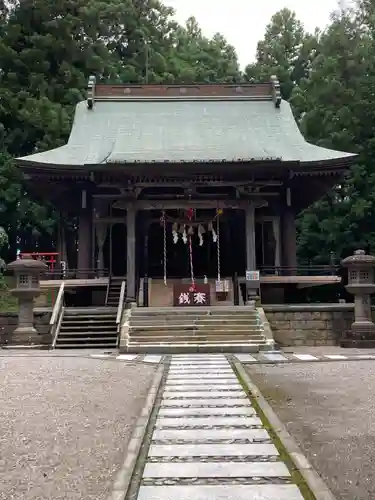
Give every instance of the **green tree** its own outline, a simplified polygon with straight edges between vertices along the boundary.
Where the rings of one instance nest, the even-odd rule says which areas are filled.
[[[173,19],[173,10],[157,0],[71,0],[10,0],[0,4],[0,55],[2,66],[0,77],[0,149],[3,153],[0,157],[0,223],[8,232],[12,256],[19,240],[22,245],[30,248],[37,239],[50,234],[54,226],[54,213],[47,200],[43,205],[31,201],[21,175],[14,167],[11,157],[21,156],[59,146],[65,143],[69,135],[74,108],[78,101],[84,99],[88,76],[94,73],[99,81],[115,83],[160,83],[234,81],[241,78],[235,52],[222,36],[216,35],[211,39],[204,37],[196,21],[192,19],[182,28]]]
[[[192,17],[188,19],[185,27],[177,27],[174,33],[173,47],[170,53],[170,67],[176,83],[231,83],[241,81],[241,76],[236,51],[226,40],[221,34],[217,33],[210,39],[204,36],[195,18]]]
[[[303,24],[297,18],[295,12],[285,8],[273,15],[270,22],[267,26],[263,40],[258,42],[256,54],[256,62],[245,67],[245,76],[248,81],[268,81],[272,75],[277,75],[281,85],[281,90],[283,98],[288,100],[294,87],[308,72],[318,47],[318,31],[313,35],[307,34],[304,29]]]
[[[358,162],[352,169],[347,179],[323,199],[317,202],[304,213],[300,220],[300,255],[304,257],[308,256],[318,261],[326,259],[328,251],[333,250],[343,257],[359,247],[375,252],[375,171],[372,159],[374,155],[375,107],[373,96],[375,67],[372,55],[375,48],[374,41],[368,30],[364,28],[357,12],[343,12],[334,18],[330,28],[321,36],[319,56],[315,59],[308,78],[301,80],[292,97],[292,103],[300,121],[301,128],[305,136],[315,144],[340,150],[348,150],[359,154]]]

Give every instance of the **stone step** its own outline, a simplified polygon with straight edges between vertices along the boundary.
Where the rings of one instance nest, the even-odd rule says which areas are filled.
[[[99,341],[113,341],[117,339],[117,335],[99,336],[94,335],[96,334],[89,334],[87,335],[81,335],[81,339],[78,335],[73,336],[59,335],[59,337],[57,340],[57,344],[64,343],[68,343],[72,342],[79,343],[79,342],[86,343],[90,341],[94,341],[95,343]]]
[[[262,343],[267,342],[265,338],[261,336],[249,336],[235,335],[229,339],[228,336],[222,336],[222,337],[213,335],[208,337],[202,336],[178,336],[180,337],[172,336],[157,336],[153,337],[135,336],[132,335],[129,339],[131,343],[145,344],[164,343],[220,343],[224,342],[229,344],[238,343]]]
[[[195,318],[189,317],[183,318],[179,317],[161,318],[155,318],[153,319],[145,317],[134,317],[132,316],[130,320],[132,325],[140,325],[144,326],[153,325],[163,325],[167,326],[172,323],[176,325],[194,324],[195,325],[222,325],[233,324],[256,325],[261,323],[257,318],[250,317],[252,318],[234,317],[236,318],[222,318],[204,317]]]
[[[66,343],[56,344],[56,348],[63,349],[79,349],[102,348],[100,349],[106,348],[110,348],[112,349],[117,347],[117,340],[116,342],[112,341],[107,341],[109,342],[97,343],[99,344],[91,343],[78,343],[74,344]]]
[[[140,331],[147,331],[149,332],[162,330],[169,331],[199,331],[203,332],[212,330],[215,331],[236,331],[234,330],[243,331],[262,331],[261,327],[257,325],[247,324],[238,324],[232,323],[224,325],[220,324],[213,324],[209,325],[201,324],[182,324],[180,325],[176,324],[160,325],[162,324],[150,325],[134,325],[131,321],[130,326],[131,331],[139,332]]]
[[[92,318],[92,317],[83,319],[78,317],[74,318],[70,317],[66,318],[65,315],[63,319],[63,324],[68,324],[66,325],[72,324],[76,325],[89,324],[113,324],[116,320],[115,316],[111,317],[105,318],[104,319],[100,317],[96,318]]]
[[[256,353],[262,350],[268,350],[268,344],[264,343],[265,344],[255,343],[257,344],[247,343],[221,344],[215,343],[209,344],[189,343],[185,344],[181,343],[159,344],[135,344],[129,343],[127,350],[128,353],[160,353],[164,354],[173,353],[194,353],[198,352],[211,353],[215,353],[219,352],[226,353]]]
[[[114,314],[102,315],[67,315],[64,313],[63,321],[78,322],[86,322],[91,321],[95,322],[100,321],[115,321],[116,319],[116,315]]]
[[[248,307],[243,308],[234,306],[205,308],[206,307],[195,307],[185,307],[155,308],[151,307],[147,308],[134,308],[132,311],[132,315],[137,316],[171,316],[180,315],[217,316],[243,315],[257,316],[257,311]]]
[[[150,320],[156,317],[161,318],[167,320],[174,317],[184,318],[185,317],[191,317],[212,319],[239,318],[258,318],[258,314],[254,312],[255,313],[244,312],[212,313],[208,313],[193,311],[190,312],[186,307],[183,311],[177,311],[176,313],[152,312],[148,312],[146,308],[142,308],[142,312],[138,312],[136,308],[132,310],[132,317],[137,318],[149,318]]]
[[[178,336],[185,335],[189,336],[202,335],[208,336],[213,335],[217,335],[226,337],[230,337],[232,335],[249,335],[254,334],[259,335],[263,335],[263,330],[259,329],[251,329],[247,328],[239,329],[235,329],[229,328],[224,330],[208,329],[193,329],[195,328],[188,329],[178,328],[178,327],[167,329],[163,328],[149,329],[135,329],[130,326],[129,333],[131,335],[138,335],[152,337],[156,335],[169,336]]]
[[[59,332],[59,336],[64,335],[86,335],[91,334],[95,335],[102,334],[117,334],[117,326],[112,327],[104,329],[102,328],[98,328],[95,332],[95,328],[91,327],[89,327],[86,329],[78,328],[80,329],[69,328],[65,328],[61,327]]]
[[[64,316],[80,316],[84,317],[84,316],[88,317],[100,315],[106,316],[109,315],[117,315],[117,307],[87,307],[85,308],[65,308],[64,312]]]

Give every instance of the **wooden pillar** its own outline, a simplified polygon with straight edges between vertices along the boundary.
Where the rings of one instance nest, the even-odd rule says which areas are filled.
[[[91,261],[91,248],[92,214],[92,209],[91,198],[86,189],[83,189],[81,195],[81,204],[79,216],[78,239],[78,249],[77,270],[89,270]],[[85,277],[82,271],[79,275],[80,278]]]
[[[149,240],[150,222],[148,216],[148,215],[145,211],[145,215],[143,223],[144,239],[143,263],[143,276],[147,278],[149,271],[148,262],[149,264]]]
[[[64,225],[63,220],[63,215],[64,214],[60,213],[58,222],[57,233],[57,250],[58,254],[57,263],[58,266],[61,266],[61,262],[65,262],[66,266],[68,264],[67,261],[67,253],[66,238],[66,234]]]
[[[274,264],[277,269],[281,266],[281,243],[280,218],[278,217],[274,217],[272,221],[272,227],[276,243],[275,250],[275,260]]]
[[[135,230],[136,226],[136,211],[134,205],[128,205],[127,210],[127,278],[127,300],[132,302],[136,302],[136,264],[135,260],[136,256],[136,234]]]
[[[102,222],[96,224],[96,241],[98,249],[97,263],[97,268],[98,276],[104,276],[104,246],[107,235],[108,225]]]
[[[254,206],[250,204],[245,210],[245,221],[246,243],[246,270],[256,270],[256,257],[255,234],[255,227]]]
[[[283,211],[282,218],[282,236],[283,258],[283,265],[287,267],[293,268],[297,268],[297,249],[296,232],[295,215],[293,209],[290,207],[285,207]],[[294,272],[291,274],[295,274]]]

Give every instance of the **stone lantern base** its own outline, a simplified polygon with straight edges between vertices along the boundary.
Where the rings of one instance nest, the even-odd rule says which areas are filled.
[[[343,337],[340,342],[340,347],[363,348],[375,348],[375,324],[369,321],[364,321],[360,322],[354,322],[352,325],[352,330],[345,335]]]

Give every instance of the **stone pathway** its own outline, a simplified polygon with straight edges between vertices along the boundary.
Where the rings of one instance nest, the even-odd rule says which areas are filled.
[[[168,374],[138,494],[137,500],[256,500],[304,500],[297,486],[293,484],[288,469],[280,459],[278,452],[237,379],[225,355],[192,355],[172,355]]]
[[[342,361],[365,360],[375,360],[375,354],[356,354],[346,355],[338,354],[314,355],[305,353],[287,354],[281,351],[267,352],[266,351],[253,354],[249,354],[245,353],[241,354],[233,354],[237,359],[243,363],[254,363],[263,364],[293,362],[305,362]],[[113,358],[120,361],[142,361],[148,363],[159,363],[162,361],[167,360],[169,355],[155,355],[121,354],[123,355],[99,353],[97,354],[91,354],[90,357],[102,359]],[[196,357],[203,360],[209,355],[197,354]]]

